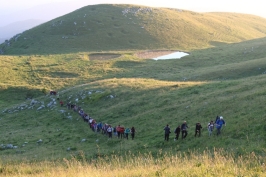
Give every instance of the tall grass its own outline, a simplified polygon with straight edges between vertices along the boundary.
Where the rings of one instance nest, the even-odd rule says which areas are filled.
[[[179,152],[174,154],[159,150],[155,156],[150,153],[142,154],[134,154],[129,152],[121,156],[114,155],[109,157],[99,157],[98,159],[88,162],[85,156],[81,152],[81,159],[73,158],[68,160],[66,159],[60,162],[51,162],[47,161],[43,162],[34,162],[28,163],[24,162],[16,164],[0,164],[0,175],[8,177],[11,176],[18,176],[22,177],[31,176],[48,176],[50,177],[55,176],[59,177],[64,176],[71,176],[75,177],[90,176],[103,177],[101,176],[112,177],[137,177],[135,176],[151,177],[155,176],[160,177],[171,177],[178,176],[182,177],[209,176],[233,177],[238,176],[266,176],[266,172],[265,159],[257,155],[253,152],[244,156],[236,156],[233,154],[220,149],[215,149],[211,151],[207,150],[201,153],[194,151],[190,151],[186,153]]]

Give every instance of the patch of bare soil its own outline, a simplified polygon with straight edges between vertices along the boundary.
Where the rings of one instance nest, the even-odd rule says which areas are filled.
[[[171,54],[172,53],[177,52],[179,51],[169,50],[148,50],[150,51],[145,51],[136,53],[135,55],[139,58],[146,59],[150,59],[165,55]]]
[[[90,54],[89,57],[90,60],[107,60],[117,58],[121,56],[121,54],[107,53],[93,53],[95,54]]]

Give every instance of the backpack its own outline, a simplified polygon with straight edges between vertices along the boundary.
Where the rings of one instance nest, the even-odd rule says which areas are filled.
[[[214,124],[210,122],[209,124],[208,122],[208,130],[213,131],[214,125]]]

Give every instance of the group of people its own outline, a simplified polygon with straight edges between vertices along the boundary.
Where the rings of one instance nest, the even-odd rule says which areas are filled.
[[[225,127],[226,125],[226,124],[222,116],[217,116],[215,121],[210,121],[207,126],[208,132],[210,137],[212,135],[214,128],[215,126],[217,130],[216,136],[221,134],[221,130],[224,124]],[[188,126],[186,121],[185,121],[180,125],[182,126],[178,125],[174,132],[176,136],[175,137],[175,141],[179,139],[180,133],[183,140],[184,139],[187,137],[188,133]],[[197,136],[200,137],[201,135],[201,131],[203,127],[202,126],[200,122],[197,122],[195,128],[195,132],[194,136],[197,137]],[[165,135],[165,141],[169,141],[169,137],[171,132],[170,128],[171,127],[167,124],[164,129]]]
[[[124,138],[128,139],[129,135],[131,135],[132,141],[135,137],[135,129],[134,127],[128,128],[123,128],[125,127],[119,125],[115,127],[113,127],[109,124],[102,124],[102,122],[97,123],[94,119],[84,112],[83,109],[75,104],[71,104],[71,102],[67,103],[67,108],[76,111],[83,118],[84,122],[88,123],[90,128],[95,132],[99,133],[100,132],[103,134],[108,135],[109,138],[112,138],[113,134],[119,138]],[[223,125],[226,126],[226,124],[222,116],[217,116],[215,121],[210,121],[207,126],[209,136],[212,136],[214,128],[216,127],[217,131],[216,135],[220,135]],[[180,125],[178,125],[174,132],[175,134],[175,141],[179,139],[180,134],[181,132],[181,138],[184,139],[187,137],[188,133],[188,126],[186,121],[185,121]],[[201,129],[203,128],[200,122],[197,122],[195,128],[195,132],[194,136],[196,137],[200,137],[201,135]],[[171,132],[170,128],[171,127],[167,124],[164,129],[165,135],[165,140],[169,142],[169,137]],[[58,95],[57,99],[59,100],[59,95],[58,93],[54,91],[50,91],[50,95]],[[64,103],[62,100],[59,102],[62,107]]]
[[[128,128],[124,128],[124,127],[119,125],[115,127],[113,127],[109,124],[105,123],[104,125],[102,122],[97,123],[96,120],[89,116],[89,114],[85,113],[83,109],[79,106],[70,102],[68,103],[67,104],[67,108],[70,109],[71,109],[76,112],[81,116],[84,121],[84,122],[88,123],[89,127],[95,132],[105,134],[103,135],[108,135],[109,139],[113,137],[113,134],[119,138],[124,138],[128,139],[130,133],[131,136],[131,139],[134,140],[135,136],[135,127]],[[61,106],[63,106],[63,102],[62,100],[59,102]]]

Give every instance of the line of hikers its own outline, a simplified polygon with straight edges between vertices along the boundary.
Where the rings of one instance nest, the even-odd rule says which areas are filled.
[[[214,128],[215,126],[217,130],[216,136],[221,134],[221,130],[224,124],[225,127],[226,125],[226,124],[222,116],[217,116],[215,122],[214,121],[210,121],[207,126],[208,132],[210,137],[212,135]],[[176,136],[175,137],[175,141],[179,139],[180,133],[182,134],[182,139],[184,139],[187,137],[188,133],[188,126],[186,121],[184,121],[181,125],[177,126],[177,127],[174,132]],[[203,128],[201,124],[198,122],[195,127],[195,132],[194,136],[197,137],[197,136],[200,137],[201,135],[201,129]],[[169,137],[171,132],[169,125],[167,124],[164,129],[165,133],[165,141],[169,141]]]
[[[105,123],[104,125],[102,122],[97,123],[95,119],[94,119],[84,112],[82,108],[74,104],[71,104],[70,102],[68,103],[67,104],[67,108],[70,109],[71,109],[76,112],[83,118],[84,122],[87,122],[90,128],[95,132],[105,134],[103,135],[108,135],[109,138],[112,138],[113,134],[119,138],[124,138],[128,139],[130,133],[131,136],[131,139],[134,140],[135,136],[135,128],[133,127],[129,128],[125,128],[122,126],[118,125],[117,127],[113,127],[109,124]],[[60,104],[64,102],[60,101]]]
[[[128,139],[130,133],[132,140],[135,138],[135,129],[134,127],[130,128],[125,128],[122,126],[118,125],[117,127],[113,127],[109,124],[102,124],[102,122],[97,123],[94,119],[87,114],[78,106],[69,102],[68,104],[67,102],[67,108],[79,113],[79,115],[83,118],[84,122],[88,123],[90,128],[95,132],[100,132],[103,134],[108,135],[109,138],[112,138],[113,134],[119,138],[124,138]],[[221,135],[221,130],[224,124],[226,127],[226,124],[222,116],[217,116],[215,122],[214,121],[210,121],[207,126],[209,136],[211,136],[215,126],[217,130],[217,135]],[[182,126],[178,125],[174,132],[176,136],[175,137],[175,141],[179,139],[180,133],[182,134],[182,139],[186,138],[188,134],[188,129],[187,122],[185,121],[180,125]],[[200,137],[201,135],[201,131],[202,127],[200,123],[198,122],[195,127],[195,132],[194,136],[196,137]],[[164,129],[165,133],[165,140],[169,142],[169,137],[171,132],[168,123]],[[59,105],[63,106],[63,101],[61,100]],[[50,93],[50,94],[55,95],[58,93],[54,92]],[[59,101],[59,96],[58,99]]]

